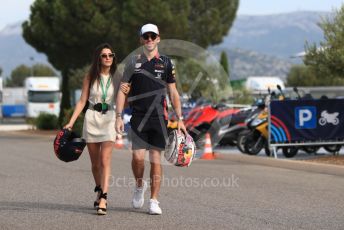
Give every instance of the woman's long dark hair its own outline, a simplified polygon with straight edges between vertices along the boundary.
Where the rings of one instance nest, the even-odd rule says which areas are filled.
[[[102,43],[104,44],[101,44],[97,47],[96,48],[94,52],[93,57],[92,63],[88,73],[90,80],[90,87],[96,82],[100,82],[101,62],[101,51],[105,48],[110,49],[112,53],[114,53],[114,49],[112,48],[110,44],[106,43]],[[110,68],[110,77],[113,78],[117,68],[117,64],[116,55],[113,59],[113,62]]]

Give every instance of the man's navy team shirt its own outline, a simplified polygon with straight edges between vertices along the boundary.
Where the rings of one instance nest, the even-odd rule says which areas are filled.
[[[153,117],[163,116],[166,121],[168,117],[167,112],[166,92],[167,84],[175,83],[175,70],[171,59],[166,56],[158,54],[149,61],[144,53],[131,57],[126,65],[124,70],[122,82],[127,82],[131,83],[131,89],[128,98],[129,104],[132,109],[132,116],[145,116],[148,112],[150,117],[155,118]]]

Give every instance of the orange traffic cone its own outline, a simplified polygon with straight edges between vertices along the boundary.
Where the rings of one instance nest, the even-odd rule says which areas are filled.
[[[113,146],[117,149],[122,149],[124,145],[124,144],[123,140],[122,135],[118,134],[116,137],[115,146]]]
[[[210,160],[214,160],[215,158],[214,154],[212,149],[211,138],[209,133],[206,133],[205,138],[205,143],[203,155],[202,154],[201,159]]]

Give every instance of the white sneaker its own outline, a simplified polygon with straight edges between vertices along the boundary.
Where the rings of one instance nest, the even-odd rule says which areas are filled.
[[[143,206],[144,202],[144,194],[147,189],[147,184],[143,179],[142,183],[142,187],[135,187],[132,202],[132,206],[137,209],[141,208]]]
[[[154,199],[150,199],[149,208],[149,214],[154,215],[161,215],[162,213],[162,211],[160,207],[159,208],[159,203],[158,201]]]

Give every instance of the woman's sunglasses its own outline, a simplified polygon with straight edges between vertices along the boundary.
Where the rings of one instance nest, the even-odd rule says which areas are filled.
[[[153,42],[157,37],[158,35],[154,33],[146,33],[142,35],[142,36],[144,40],[148,40],[150,37]]]
[[[99,55],[102,56],[100,57],[105,59],[106,58],[114,58],[115,57],[115,53],[110,53],[108,54],[103,54]]]

